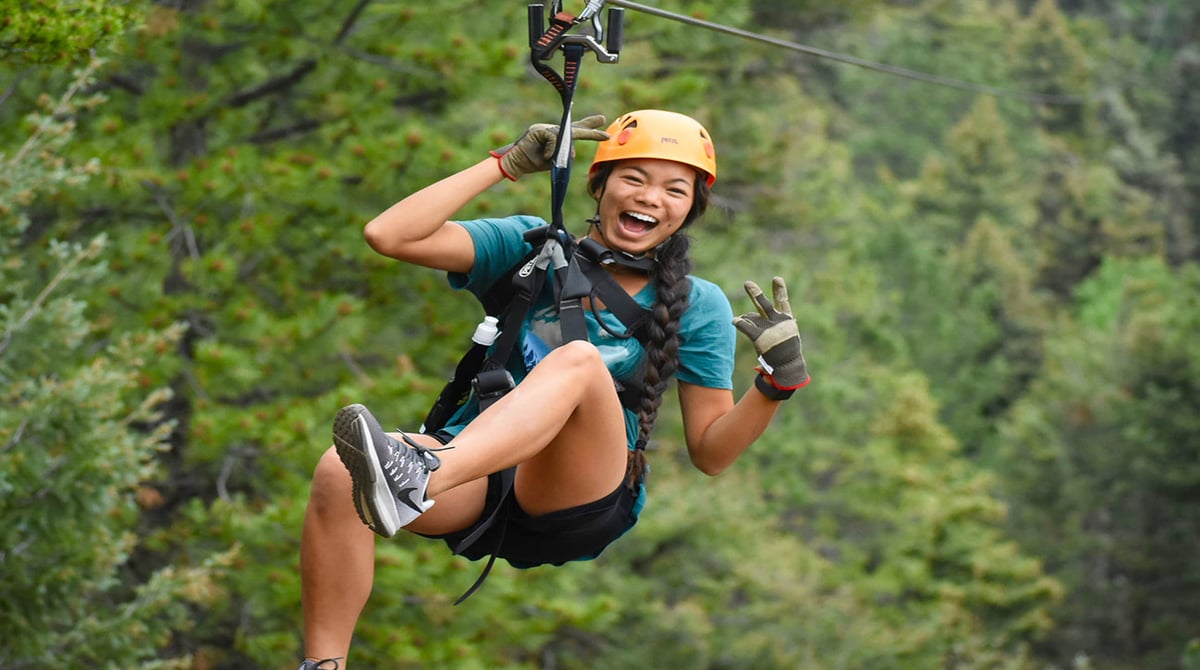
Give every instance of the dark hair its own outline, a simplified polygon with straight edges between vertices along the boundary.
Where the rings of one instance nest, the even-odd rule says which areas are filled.
[[[653,304],[644,342],[645,368],[640,406],[638,410],[639,434],[635,448],[630,452],[629,485],[633,486],[645,477],[646,467],[644,449],[656,422],[663,395],[670,379],[678,367],[679,340],[678,335],[680,320],[689,305],[690,283],[687,276],[691,269],[690,251],[691,241],[685,230],[706,211],[710,197],[710,190],[702,173],[697,172],[693,193],[693,202],[681,228],[654,250],[655,263],[650,279],[655,285],[656,297]],[[589,175],[588,192],[598,199],[603,193],[606,182],[617,162],[602,163]]]

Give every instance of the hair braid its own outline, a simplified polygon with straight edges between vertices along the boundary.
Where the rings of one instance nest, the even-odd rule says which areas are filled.
[[[652,306],[645,345],[645,374],[643,378],[641,405],[638,410],[639,432],[637,447],[630,454],[629,481],[631,485],[644,478],[646,469],[644,447],[656,423],[663,395],[678,364],[679,343],[678,336],[680,320],[689,305],[690,283],[687,278],[691,265],[689,253],[691,239],[681,231],[672,236],[656,250],[657,267],[652,276],[656,291],[656,299]]]

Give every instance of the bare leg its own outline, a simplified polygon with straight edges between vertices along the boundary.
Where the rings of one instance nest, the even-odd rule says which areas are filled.
[[[357,619],[370,593],[373,582],[375,535],[359,520],[353,504],[350,476],[331,447],[322,457],[315,470],[310,498],[306,512],[301,549],[301,568],[305,647],[307,656],[319,659],[346,656]]]
[[[624,477],[627,449],[623,413],[611,380],[596,348],[587,342],[565,344],[549,354],[515,390],[468,425],[452,443],[455,448],[438,453],[443,465],[431,477],[427,494],[438,503],[405,529],[434,534],[461,530],[480,516],[489,473],[517,465],[516,493],[523,507],[533,515],[592,502],[612,492]],[[375,535],[359,519],[353,503],[351,478],[332,447],[323,455],[315,471],[302,540],[301,561],[305,654],[314,658],[346,657],[356,623],[373,585]],[[430,446],[439,446],[431,437],[414,434],[410,437]]]
[[[537,365],[519,386],[469,424],[452,442],[454,449],[440,453],[442,467],[431,475],[427,495],[441,503],[439,493],[503,468],[519,465],[515,489],[523,507],[533,515],[592,502],[612,492],[623,479],[627,461],[627,444],[622,409],[610,377],[597,349],[588,342],[571,342],[556,349]]]

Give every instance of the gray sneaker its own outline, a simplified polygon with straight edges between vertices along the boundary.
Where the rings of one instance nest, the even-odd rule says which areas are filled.
[[[339,666],[338,662],[342,657],[326,659],[321,660],[307,659],[303,661],[298,670],[338,670]],[[333,663],[331,667],[325,664]]]
[[[341,409],[336,416],[333,429],[334,447],[353,480],[353,495],[358,515],[371,530],[384,537],[390,537],[433,506],[434,501],[426,499],[425,494],[430,474],[440,466],[440,460],[431,450],[402,435],[403,443],[388,435],[367,408],[360,404],[352,404]]]

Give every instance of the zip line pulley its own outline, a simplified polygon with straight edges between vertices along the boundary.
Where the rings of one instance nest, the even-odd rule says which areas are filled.
[[[565,230],[562,209],[569,184],[573,152],[571,131],[574,94],[584,53],[591,51],[600,63],[613,64],[619,62],[619,53],[622,45],[624,9],[609,7],[606,28],[601,25],[600,14],[605,4],[604,0],[589,0],[583,11],[577,16],[564,11],[561,2],[556,0],[551,6],[552,16],[547,24],[544,4],[530,4],[527,8],[531,65],[559,92],[563,109],[557,140],[557,150],[551,166],[552,200],[551,229],[561,235]],[[565,57],[561,75],[546,63],[560,50]],[[572,33],[577,27],[590,24],[591,32]]]

